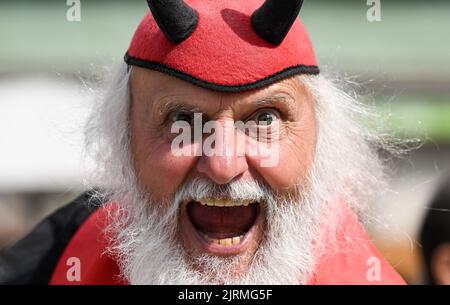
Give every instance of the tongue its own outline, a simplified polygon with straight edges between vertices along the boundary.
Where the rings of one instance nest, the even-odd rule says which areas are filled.
[[[202,205],[197,202],[191,202],[187,207],[188,214],[195,228],[211,237],[224,238],[243,234],[250,229],[255,220],[257,212],[257,204],[254,203],[247,206],[221,207],[209,206]]]

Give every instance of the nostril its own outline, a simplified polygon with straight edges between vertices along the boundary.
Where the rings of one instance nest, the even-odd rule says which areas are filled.
[[[218,184],[225,184],[231,182],[232,180],[246,172],[248,169],[248,165],[245,157],[229,156],[224,157],[216,156],[201,156],[197,164],[197,171],[207,176],[213,181]]]

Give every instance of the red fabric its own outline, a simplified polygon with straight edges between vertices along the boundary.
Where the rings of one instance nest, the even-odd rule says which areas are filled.
[[[314,276],[310,279],[309,284],[387,284],[406,284],[403,280],[387,261],[383,259],[370,240],[355,214],[344,204],[340,206],[344,212],[344,216],[341,221],[337,239],[341,251],[331,251],[331,245],[326,245],[332,254],[320,258]],[[118,278],[119,270],[117,263],[110,257],[104,253],[107,242],[103,230],[108,216],[115,204],[107,204],[92,214],[76,233],[64,252],[53,274],[50,284],[108,284],[128,284]],[[76,257],[80,259],[81,265],[81,282],[70,282],[67,278],[67,273],[70,267],[66,263],[70,257]],[[368,281],[367,274],[369,267],[367,263],[371,256],[379,259],[381,272],[380,281]]]
[[[199,20],[197,28],[191,36],[179,45],[172,44],[159,29],[151,13],[147,13],[134,35],[128,51],[129,56],[143,60],[157,62],[188,74],[204,81],[227,86],[241,85],[255,82],[290,67],[300,65],[317,66],[317,60],[309,36],[298,17],[288,34],[280,46],[274,47],[258,36],[253,29],[251,23],[251,15],[262,4],[263,0],[232,1],[228,0],[203,1],[195,0],[185,1],[199,13]]]
[[[107,222],[108,216],[115,207],[112,203],[100,208],[91,215],[75,234],[62,255],[52,276],[50,283],[52,285],[114,285],[127,284],[119,278],[120,272],[118,265],[110,256],[104,253],[108,242],[103,230]],[[71,257],[79,258],[80,263],[81,281],[69,281],[67,274],[71,266],[66,264]]]
[[[358,219],[357,215],[344,203],[337,203],[336,208],[341,209],[342,213],[339,222],[336,238],[338,249],[331,243],[325,245],[325,255],[319,258],[314,276],[310,279],[309,284],[328,285],[393,285],[406,284],[401,277],[395,270],[380,254],[368,236],[363,226]],[[380,272],[379,280],[368,277],[368,273],[373,265],[374,258],[377,262]]]

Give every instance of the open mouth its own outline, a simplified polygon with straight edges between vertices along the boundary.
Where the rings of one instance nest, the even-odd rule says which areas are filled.
[[[257,238],[257,234],[260,222],[260,208],[258,202],[246,201],[237,201],[217,199],[204,199],[200,201],[191,201],[186,206],[187,215],[196,233],[198,239],[204,248],[210,252],[217,254],[235,254],[241,252],[246,249],[248,245]]]

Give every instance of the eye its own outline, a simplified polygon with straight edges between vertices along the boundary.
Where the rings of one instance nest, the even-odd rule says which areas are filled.
[[[268,126],[272,124],[279,119],[279,115],[278,111],[270,109],[268,109],[257,112],[254,117],[257,125]]]
[[[193,124],[194,120],[194,113],[187,111],[178,111],[172,115],[172,121],[173,123],[182,121],[186,122],[190,124]]]

